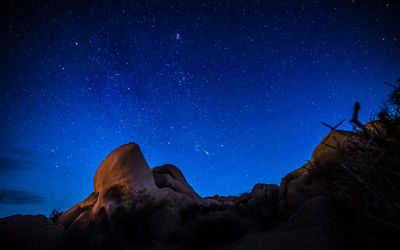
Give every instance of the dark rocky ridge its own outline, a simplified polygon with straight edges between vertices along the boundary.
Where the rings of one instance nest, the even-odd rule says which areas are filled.
[[[398,119],[387,121],[377,121],[366,124],[363,130],[354,132],[332,130],[315,149],[309,162],[300,168],[286,175],[279,186],[272,184],[256,184],[251,191],[240,196],[217,196],[201,198],[187,182],[181,171],[176,167],[168,164],[150,169],[137,145],[133,143],[124,145],[111,152],[98,168],[94,180],[94,192],[85,199],[60,215],[54,222],[43,216],[11,216],[0,220],[0,230],[1,240],[16,249],[184,249],[188,248],[231,249],[342,249],[346,248],[389,249],[400,234],[399,167],[400,124]]]

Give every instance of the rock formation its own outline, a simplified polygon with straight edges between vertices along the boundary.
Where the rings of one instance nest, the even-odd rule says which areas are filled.
[[[67,227],[74,223],[79,224],[102,219],[106,216],[108,219],[116,209],[131,195],[143,192],[149,192],[157,188],[151,171],[140,150],[139,146],[134,143],[129,143],[118,148],[111,152],[102,162],[96,172],[94,179],[94,191],[89,197],[61,215],[59,219],[60,223]]]
[[[68,228],[74,228],[74,230],[90,225],[100,224],[106,221],[120,220],[122,215],[123,218],[138,216],[142,216],[143,210],[152,211],[151,217],[145,222],[149,225],[154,224],[154,227],[148,232],[151,237],[157,239],[165,240],[170,234],[178,229],[180,221],[179,213],[180,209],[193,204],[203,205],[206,203],[202,199],[187,182],[180,170],[176,167],[172,165],[165,165],[150,169],[138,145],[134,143],[129,143],[118,148],[111,152],[103,161],[96,172],[94,179],[94,192],[87,198],[70,209],[61,214],[57,222]]]
[[[384,128],[385,134],[379,133],[376,125],[367,124],[364,132],[352,132],[333,130],[323,138],[312,154],[311,160],[305,165],[283,177],[280,186],[272,184],[256,184],[251,191],[240,196],[216,196],[201,198],[187,182],[182,172],[175,166],[168,164],[150,169],[137,144],[131,143],[121,146],[110,153],[99,166],[94,178],[94,191],[87,198],[60,215],[55,223],[42,216],[13,216],[0,220],[0,233],[2,241],[27,243],[16,248],[28,246],[33,249],[57,249],[60,245],[67,249],[87,248],[98,249],[128,249],[132,248],[149,249],[176,249],[197,247],[219,249],[337,249],[343,248],[343,235],[335,231],[342,230],[346,216],[363,213],[381,220],[380,227],[391,235],[397,227],[397,221],[390,221],[399,211],[398,201],[393,198],[397,192],[396,184],[384,185],[370,176],[378,164],[385,168],[391,168],[399,162],[393,143],[398,143],[399,126],[390,130],[379,122],[379,128]],[[376,183],[375,189],[382,187],[379,197],[387,199],[386,215],[377,215],[379,209],[370,205],[367,210],[358,210],[358,206],[365,201],[358,188],[367,185],[366,190]],[[349,219],[357,225],[364,225],[355,217]],[[378,197],[368,193],[369,199]],[[374,228],[369,224],[365,224],[366,228]],[[382,191],[389,194],[382,196]],[[343,203],[347,205],[343,210]]]

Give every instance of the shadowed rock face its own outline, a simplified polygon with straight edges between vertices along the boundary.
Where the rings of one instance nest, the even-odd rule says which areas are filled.
[[[339,164],[343,159],[345,152],[349,149],[349,145],[356,141],[361,140],[352,132],[345,131],[339,130],[335,130],[325,135],[321,142],[314,150],[312,154],[311,161],[311,165],[320,166],[324,166],[328,167],[330,166]]]
[[[158,188],[169,188],[176,192],[186,195],[199,202],[203,202],[201,198],[187,182],[184,176],[180,170],[176,166],[167,164],[161,166],[153,168],[152,171],[154,178],[156,184]]]
[[[323,185],[321,185],[320,180],[309,173],[309,172],[322,166],[327,168],[338,165],[344,158],[345,154],[349,149],[350,145],[355,142],[360,141],[360,139],[352,132],[336,130],[325,135],[320,144],[314,149],[310,162],[288,174],[282,179],[280,187],[281,197],[281,206],[285,206],[290,211],[294,211],[300,208],[304,202],[313,200],[313,198],[323,196],[325,192]]]

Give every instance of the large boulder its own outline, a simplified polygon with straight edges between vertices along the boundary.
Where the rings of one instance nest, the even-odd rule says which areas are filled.
[[[255,185],[254,186],[250,194],[250,198],[248,202],[246,203],[250,206],[255,206],[262,205],[266,204],[273,205],[277,204],[278,200],[279,188],[277,185],[273,184],[267,184],[259,183]]]
[[[94,192],[92,192],[86,199],[73,206],[73,207],[66,211],[61,214],[57,220],[57,222],[63,225],[67,228],[73,224],[76,225],[81,224],[85,224],[89,223],[89,220],[91,212],[98,198],[98,193]]]
[[[264,219],[271,218],[276,214],[278,206],[279,200],[279,187],[274,184],[263,184],[259,183],[254,186],[250,194],[250,198],[246,204],[249,208],[249,209],[253,211]]]
[[[134,143],[130,143],[121,146],[110,153],[102,162],[96,172],[94,179],[94,192],[87,198],[62,214],[58,221],[67,227],[73,223],[78,224],[85,224],[89,222],[102,220],[105,218],[110,218],[114,211],[120,208],[124,202],[132,196],[157,189],[152,173],[138,145]]]
[[[94,191],[100,194],[104,194],[112,187],[121,185],[125,185],[132,190],[136,188],[149,190],[157,188],[151,171],[138,145],[134,143],[129,143],[119,147],[110,153],[103,161],[98,168],[94,177]]]
[[[114,150],[103,160],[94,177],[94,192],[87,198],[62,214],[57,221],[66,227],[68,231],[84,229],[89,225],[96,230],[102,228],[94,225],[104,225],[103,221],[109,221],[105,224],[116,224],[127,230],[131,238],[141,234],[140,238],[147,237],[153,239],[166,240],[175,231],[179,228],[181,221],[180,211],[184,208],[193,204],[204,205],[204,201],[187,182],[183,174],[177,167],[168,164],[150,169],[137,144],[129,143]]]
[[[311,161],[311,165],[317,167],[321,166],[326,167],[334,166],[340,164],[344,157],[346,152],[360,140],[359,136],[352,132],[339,130],[334,130],[329,133],[325,135],[321,142],[314,150],[312,154]]]
[[[138,145],[134,143],[130,143],[121,146],[110,153],[102,162],[96,172],[94,179],[94,192],[99,194],[98,195],[97,201],[91,212],[91,217],[96,218],[101,211],[108,217],[112,214],[113,210],[119,207],[123,199],[137,192],[144,192],[157,189],[152,173]]]
[[[280,209],[284,211],[286,210],[291,213],[296,211],[302,204],[308,200],[318,196],[322,195],[323,190],[320,184],[310,175],[309,170],[311,166],[309,162],[300,168],[290,173],[283,178],[280,185]]]
[[[355,133],[346,131],[337,130],[333,130],[324,137],[319,145],[314,150],[310,162],[283,177],[280,185],[281,207],[286,207],[289,211],[293,212],[297,210],[307,201],[320,196],[323,196],[325,192],[324,188],[317,175],[310,173],[314,171],[314,173],[338,166],[344,159],[346,155],[355,145],[359,146],[360,142],[360,138]],[[318,201],[322,201],[325,199],[315,199]]]
[[[203,199],[200,197],[188,183],[182,173],[176,166],[168,164],[164,164],[164,165],[153,168],[152,171],[154,178],[156,184],[158,188],[169,188],[176,192],[183,194],[187,196],[200,203],[204,203]]]

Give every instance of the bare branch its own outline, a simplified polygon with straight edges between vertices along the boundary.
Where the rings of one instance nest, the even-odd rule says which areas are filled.
[[[394,85],[390,83],[386,82],[384,82],[384,84],[389,86],[395,89],[397,89],[397,86]]]
[[[321,122],[323,125],[331,129],[331,130],[335,130],[346,120],[344,119],[336,125],[334,126],[332,126],[323,122]]]

